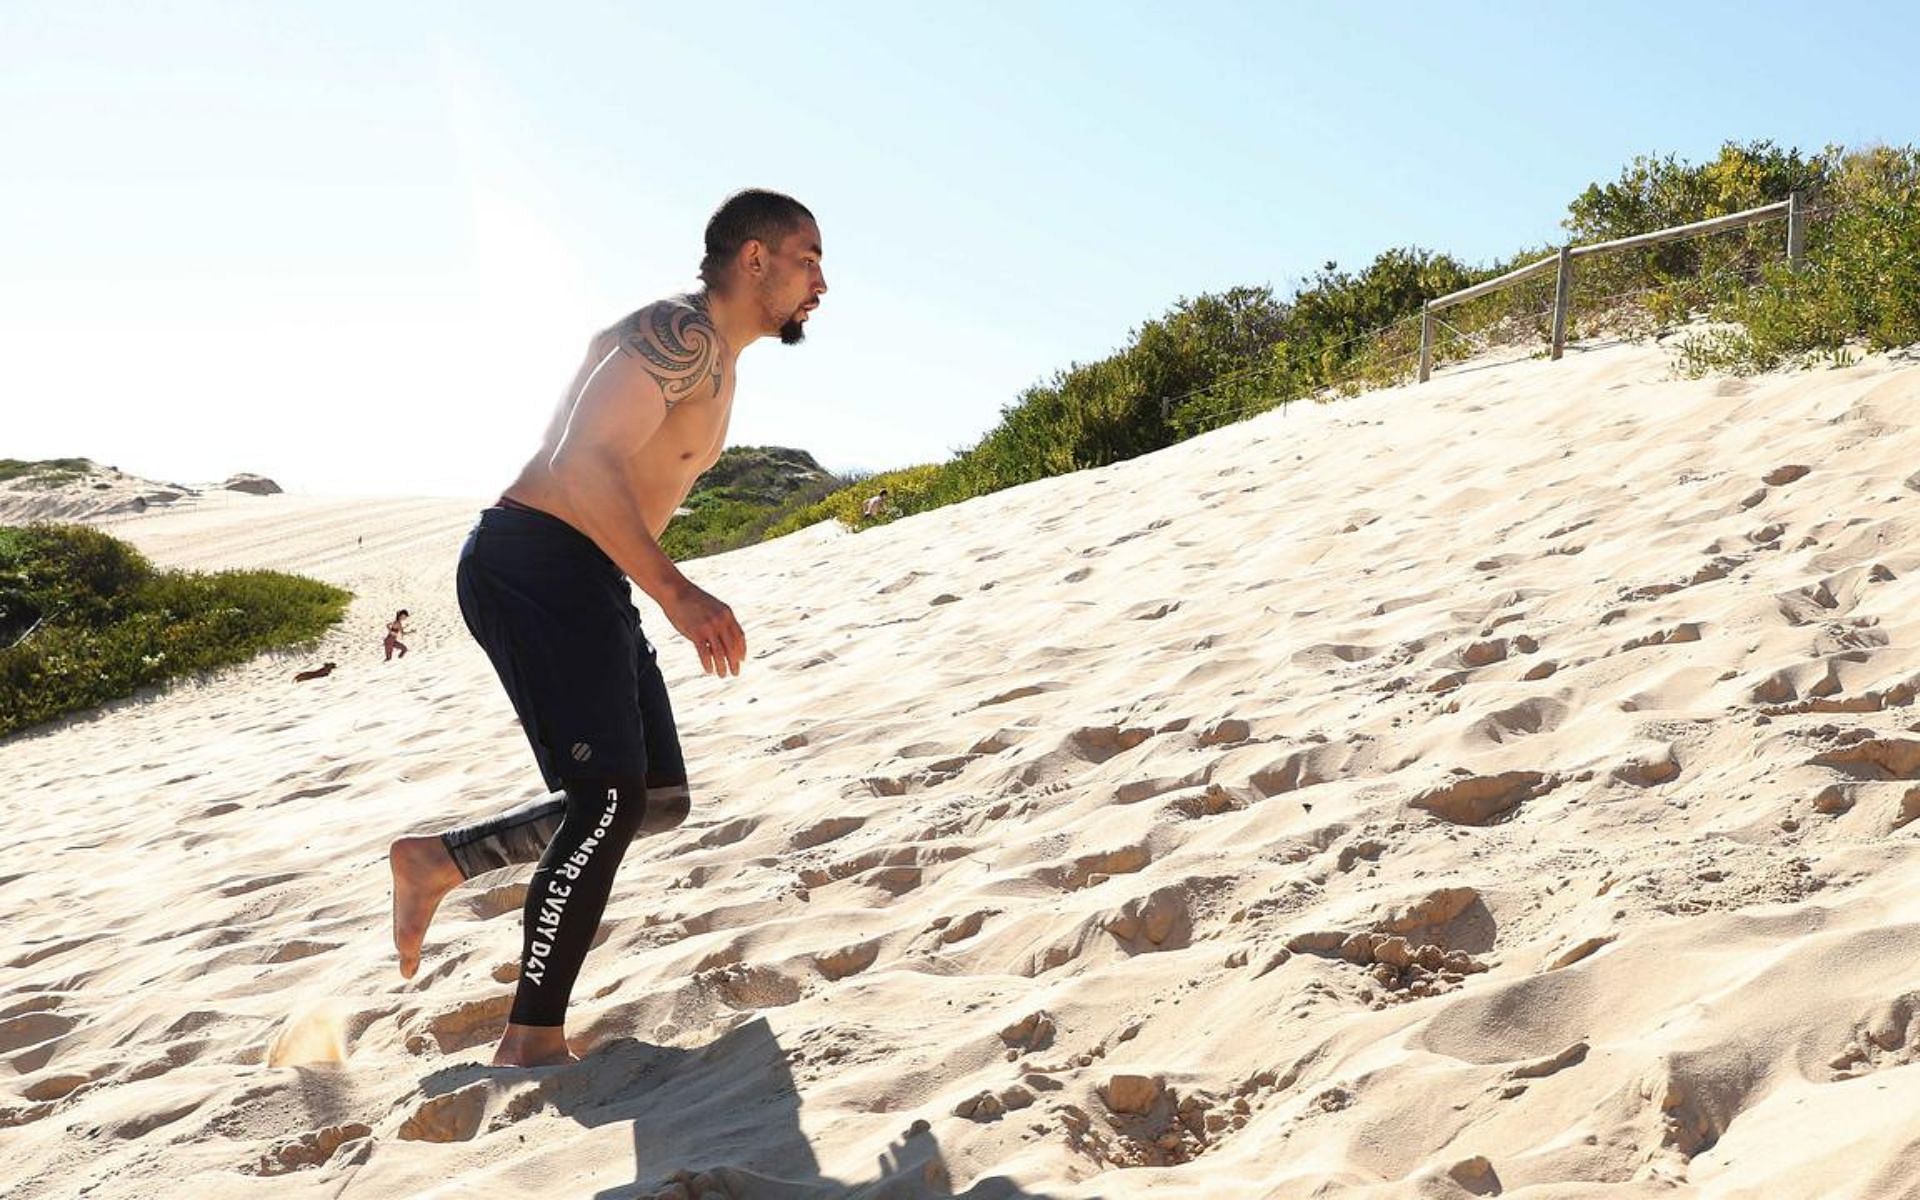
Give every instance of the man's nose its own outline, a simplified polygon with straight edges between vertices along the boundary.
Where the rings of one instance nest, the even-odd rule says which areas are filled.
[[[829,289],[823,272],[817,274],[814,286],[814,291],[816,295],[823,294]]]

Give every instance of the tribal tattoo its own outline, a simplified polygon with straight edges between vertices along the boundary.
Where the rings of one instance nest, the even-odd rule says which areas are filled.
[[[619,345],[622,352],[638,359],[660,386],[669,409],[710,379],[717,395],[722,382],[723,366],[718,334],[698,296],[686,304],[666,302],[651,305],[630,318]]]

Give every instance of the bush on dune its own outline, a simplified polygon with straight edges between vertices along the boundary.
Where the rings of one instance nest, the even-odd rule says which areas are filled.
[[[264,650],[308,644],[343,617],[350,594],[314,580],[268,571],[189,572],[156,570],[137,550],[89,526],[47,525],[0,527],[0,735],[133,693],[140,688],[247,660]]]
[[[95,469],[95,464],[85,458],[68,458],[44,460],[22,460],[0,457],[0,482],[19,481],[29,486],[51,488],[83,478]]]
[[[719,553],[755,543],[788,514],[854,482],[853,478],[829,474],[805,451],[775,446],[729,446],[683,501],[683,510],[669,523],[660,540],[661,549],[677,562]]]
[[[1769,266],[1759,286],[1726,297],[1714,313],[1735,327],[1690,339],[1686,350],[1694,367],[1752,371],[1771,369],[1787,361],[1842,357],[1849,342],[1864,342],[1869,349],[1882,350],[1920,342],[1920,148],[1877,148],[1846,154],[1833,151],[1820,202],[1830,213],[1808,229],[1805,268],[1796,272],[1779,263]]]
[[[850,528],[876,523],[863,516],[862,509],[867,499],[885,489],[888,493],[885,512],[879,520],[883,521],[955,503],[969,495],[966,484],[956,476],[957,463],[910,467],[865,477],[853,485],[835,491],[785,515],[765,531],[765,538],[780,537],[831,518]]]
[[[1104,360],[1072,366],[1025,390],[978,443],[949,461],[875,475],[784,518],[766,532],[773,538],[830,517],[854,528],[874,523],[862,517],[862,503],[884,487],[889,494],[882,522],[1071,471],[1102,466],[1157,450],[1241,416],[1283,403],[1368,369],[1373,349],[1356,336],[1375,324],[1419,311],[1425,300],[1471,282],[1471,275],[1454,260],[1415,249],[1388,250],[1357,275],[1329,263],[1291,303],[1279,300],[1268,287],[1247,287],[1180,301],[1168,312],[1133,331],[1129,345]]]
[[[1284,300],[1267,287],[1242,287],[1183,301],[1133,331],[1127,344],[1099,362],[1074,364],[1022,392],[981,440],[949,461],[874,476],[789,514],[766,530],[770,538],[831,517],[855,529],[875,522],[861,517],[861,504],[883,486],[890,491],[884,521],[1046,477],[1135,457],[1293,400],[1404,381],[1418,346],[1418,314],[1426,302],[1554,253],[1536,246],[1480,268],[1418,248],[1389,248],[1356,274],[1329,262]],[[1604,326],[1627,307],[1640,325],[1666,326],[1706,310],[1738,327],[1688,342],[1688,365],[1764,369],[1794,355],[1835,352],[1853,340],[1884,348],[1920,340],[1920,153],[1911,148],[1848,151],[1832,146],[1814,155],[1757,141],[1725,144],[1713,159],[1695,165],[1671,155],[1637,157],[1612,181],[1587,186],[1570,204],[1563,225],[1576,245],[1607,241],[1777,202],[1797,190],[1817,218],[1808,223],[1805,270],[1789,272],[1782,261],[1785,232],[1780,222],[1582,259],[1575,279],[1576,326]],[[1549,272],[1447,312],[1447,324],[1475,331],[1471,339],[1443,330],[1435,361],[1476,353],[1493,343],[1544,339],[1555,280]]]

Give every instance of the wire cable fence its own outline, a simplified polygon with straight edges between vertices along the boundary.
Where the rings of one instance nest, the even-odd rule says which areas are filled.
[[[1303,399],[1327,400],[1423,378],[1426,367],[1472,360],[1476,368],[1553,355],[1556,340],[1651,336],[1686,321],[1756,286],[1786,262],[1783,239],[1799,270],[1816,270],[1821,227],[1841,208],[1836,204],[1800,204],[1797,199],[1712,221],[1750,219],[1748,224],[1692,230],[1685,226],[1645,236],[1658,244],[1616,246],[1604,242],[1585,250],[1564,294],[1550,259],[1507,270],[1522,277],[1436,310],[1417,311],[1330,343],[1301,347],[1283,342],[1271,347],[1269,361],[1237,369],[1202,387],[1159,399],[1161,418],[1181,436],[1191,436]],[[1791,219],[1785,240],[1775,219],[1766,212]],[[1801,246],[1816,253],[1801,258]]]

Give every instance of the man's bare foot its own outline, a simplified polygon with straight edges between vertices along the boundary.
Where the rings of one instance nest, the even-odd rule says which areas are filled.
[[[537,1027],[509,1023],[492,1059],[492,1066],[533,1067],[571,1064],[579,1061],[567,1047],[563,1027]]]
[[[411,979],[419,967],[421,947],[425,933],[442,898],[463,880],[460,871],[437,836],[402,837],[390,845],[389,860],[393,883],[393,939],[399,958],[399,969],[403,978]]]

